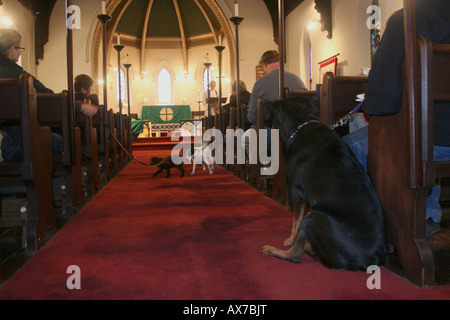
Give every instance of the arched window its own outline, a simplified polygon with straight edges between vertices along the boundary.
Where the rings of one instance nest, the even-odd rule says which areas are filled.
[[[207,92],[207,91],[209,87],[209,83],[210,82],[213,80],[212,75],[212,74],[209,68],[205,68],[203,74],[203,92]],[[208,83],[208,78],[209,80],[210,81]]]
[[[166,68],[164,68],[159,72],[158,77],[158,103],[171,103],[172,101],[172,91],[171,80],[171,76],[169,72]]]
[[[119,100],[119,73],[120,75],[120,97],[123,103],[127,101],[126,93],[127,91],[126,85],[126,81],[125,74],[122,68],[121,67],[118,71],[117,76],[117,100]]]

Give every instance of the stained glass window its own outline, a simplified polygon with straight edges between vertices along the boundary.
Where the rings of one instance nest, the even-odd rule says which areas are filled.
[[[121,97],[122,102],[126,102],[126,91],[127,93],[126,86],[126,80],[124,71],[120,68],[118,71],[117,76],[117,99],[118,101]],[[119,71],[120,73],[120,88],[119,85]],[[119,87],[120,89],[120,98],[119,95]]]
[[[207,91],[209,87],[209,83],[210,82],[213,80],[212,75],[212,74],[209,68],[205,68],[203,75],[203,92],[207,92]],[[210,81],[208,83],[208,78],[209,80]]]
[[[158,79],[158,102],[161,103],[171,103],[171,95],[172,97],[171,90],[171,78],[170,74],[168,70],[164,68],[159,72]]]
[[[370,37],[371,55],[371,59],[372,65],[375,58],[381,40],[380,31],[381,26],[380,25],[380,21],[376,20],[374,24],[374,29],[373,27],[370,31]],[[377,6],[379,6],[378,0],[374,0],[372,4],[372,5]]]

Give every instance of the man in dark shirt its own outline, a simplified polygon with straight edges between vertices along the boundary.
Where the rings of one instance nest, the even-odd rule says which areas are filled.
[[[392,115],[398,112],[402,104],[403,86],[403,67],[405,56],[403,17],[403,10],[399,10],[389,19],[378,50],[374,63],[370,72],[363,105],[363,111],[370,116]],[[428,36],[433,43],[450,43],[450,0],[417,0],[416,19],[418,36]],[[436,161],[450,161],[450,103],[438,103],[434,105],[435,111],[435,137],[434,156]],[[436,184],[427,200],[427,237],[439,232],[439,224],[442,214],[442,210],[439,204],[440,186]],[[367,171],[368,137],[368,126],[348,135],[344,139],[350,146],[362,164]]]

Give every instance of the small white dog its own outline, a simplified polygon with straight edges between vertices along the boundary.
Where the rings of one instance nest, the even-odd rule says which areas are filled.
[[[188,155],[187,156],[187,160],[193,163],[193,169],[191,173],[191,175],[195,175],[196,165],[201,163],[203,166],[203,170],[206,170],[206,166],[208,168],[209,174],[213,174],[214,166],[214,160],[212,156],[211,145],[211,144],[207,145],[206,146],[204,141],[202,147],[194,147],[194,152],[192,155],[192,149],[190,150]]]

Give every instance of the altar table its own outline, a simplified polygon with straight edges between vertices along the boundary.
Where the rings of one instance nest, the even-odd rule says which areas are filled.
[[[183,119],[192,119],[192,113],[191,109],[189,105],[148,105],[142,107],[141,116],[141,120],[149,120],[153,124],[158,124],[179,123]]]

